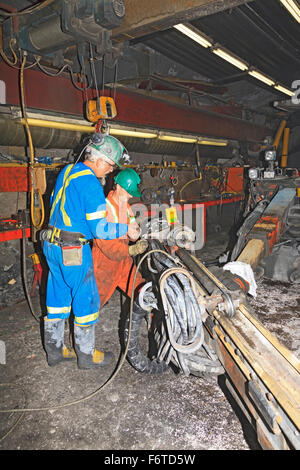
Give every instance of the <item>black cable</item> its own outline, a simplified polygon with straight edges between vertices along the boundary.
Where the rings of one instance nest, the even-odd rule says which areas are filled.
[[[37,317],[35,313],[33,305],[31,301],[30,295],[28,289],[27,279],[26,264],[26,237],[25,228],[22,228],[22,259],[23,275],[23,279],[24,289],[27,301],[32,315],[36,322],[40,323],[40,321]]]

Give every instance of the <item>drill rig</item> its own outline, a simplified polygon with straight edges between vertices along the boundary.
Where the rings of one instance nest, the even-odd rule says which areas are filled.
[[[138,314],[132,316],[132,334],[129,339],[129,361],[138,371],[146,373],[161,373],[171,366],[187,376],[225,375],[227,388],[256,432],[258,440],[263,449],[300,449],[300,361],[268,330],[259,321],[247,301],[247,284],[244,279],[217,266],[208,268],[193,252],[194,235],[191,229],[179,224],[170,227],[165,219],[152,219],[142,236],[148,239],[149,249],[139,262],[138,269],[146,264],[144,276],[149,281],[140,292],[139,299],[140,305],[148,312],[146,316],[149,333],[149,353],[144,355],[140,343],[139,330],[144,318]],[[250,182],[248,213],[238,233],[238,238],[230,259],[249,264],[255,270],[259,267],[268,274],[273,266],[273,279],[281,260],[274,261],[278,248],[295,245],[285,243],[287,239],[297,243],[299,212],[297,193],[300,182],[297,171],[274,170],[274,165],[269,165],[263,172],[274,171],[273,177],[258,170]],[[297,282],[299,272],[296,265],[293,271],[287,269],[284,275],[291,281]],[[269,153],[265,161],[274,163],[274,153]]]

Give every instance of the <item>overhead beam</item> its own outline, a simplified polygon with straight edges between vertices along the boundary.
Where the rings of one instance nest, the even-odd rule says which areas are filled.
[[[175,24],[189,21],[244,4],[249,2],[249,0],[166,0],[150,0],[125,0],[126,12],[125,18],[121,25],[112,31],[112,37],[114,42],[120,42],[140,37],[172,26]]]
[[[116,91],[116,102],[118,114],[113,121],[154,128],[167,129],[176,132],[202,134],[207,136],[252,142],[260,142],[267,136],[272,134],[271,130],[242,119],[190,106],[173,104],[161,99],[156,99],[146,96],[143,92],[119,86]],[[68,76],[51,77],[33,69],[24,70],[24,85],[27,108],[37,109],[59,113],[70,114],[83,118],[86,96],[75,88]],[[7,65],[0,59],[0,76],[5,83],[6,97],[4,104],[16,106],[20,105],[18,78],[18,70]],[[95,97],[95,93],[92,89],[88,90],[89,98]],[[105,94],[109,94],[111,90],[105,90]]]

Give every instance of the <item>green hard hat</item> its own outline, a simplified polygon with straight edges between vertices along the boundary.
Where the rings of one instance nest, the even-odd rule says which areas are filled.
[[[93,138],[92,140],[91,147],[95,149],[108,158],[114,162],[120,167],[124,162],[128,161],[129,157],[124,146],[119,140],[114,137],[110,135],[104,135],[97,138],[97,139]]]
[[[131,195],[135,197],[139,197],[142,195],[141,194],[138,188],[138,184],[141,182],[139,175],[132,169],[128,168],[123,170],[118,173],[114,179],[117,184],[118,184],[124,189]]]

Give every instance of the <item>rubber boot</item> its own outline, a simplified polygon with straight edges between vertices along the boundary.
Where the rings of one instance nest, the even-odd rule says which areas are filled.
[[[147,313],[139,304],[138,300],[135,300],[133,304],[131,332],[129,345],[128,347],[127,358],[130,364],[138,371],[143,373],[152,374],[159,374],[165,372],[169,366],[163,361],[158,363],[156,360],[152,360],[143,353],[140,345],[139,340],[140,328],[143,320]],[[126,323],[124,335],[125,342],[126,344],[128,339],[129,323],[129,318],[128,316]]]
[[[64,344],[64,331],[65,321],[64,319],[52,320],[45,318],[44,321],[44,344],[47,355],[48,366],[54,366],[65,360],[71,360],[76,358],[75,351],[73,350],[69,350]]]
[[[103,352],[95,349],[95,325],[83,326],[79,326],[74,323],[74,335],[75,343],[74,345],[77,356],[77,363],[79,369],[91,369],[96,368],[103,367],[111,363],[114,357],[113,352]]]

